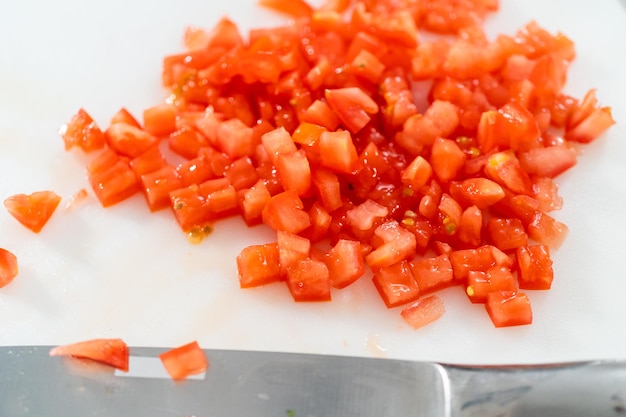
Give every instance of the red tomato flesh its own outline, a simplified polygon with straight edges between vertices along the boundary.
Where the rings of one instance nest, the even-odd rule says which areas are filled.
[[[52,191],[39,191],[28,195],[24,194],[18,194],[11,196],[4,200],[4,205],[8,212],[20,223],[35,233],[39,233],[54,213],[62,198]]]
[[[5,249],[0,248],[0,288],[5,286],[12,282],[14,278],[18,275],[18,264],[17,257],[11,252]]]
[[[549,248],[556,249],[567,235],[567,227],[552,213],[563,205],[553,178],[577,164],[576,146],[594,141],[614,124],[610,107],[601,107],[592,88],[581,101],[562,93],[568,66],[575,55],[573,42],[562,34],[551,34],[532,22],[515,33],[488,39],[481,26],[486,15],[498,8],[497,1],[429,1],[417,8],[401,1],[329,0],[318,9],[301,0],[261,0],[260,5],[286,14],[294,20],[279,28],[252,29],[245,37],[231,20],[223,17],[212,30],[190,29],[185,33],[186,51],[168,56],[163,61],[163,85],[172,92],[166,103],[158,103],[143,112],[143,126],[122,107],[103,133],[82,108],[60,132],[67,149],[77,145],[88,151],[109,145],[88,166],[88,179],[103,207],[116,204],[143,189],[150,211],[170,207],[183,232],[202,231],[223,217],[240,215],[249,226],[264,223],[276,232],[276,242],[244,248],[236,259],[242,289],[284,280],[295,301],[330,301],[331,289],[348,287],[370,270],[377,290],[388,307],[418,301],[400,313],[415,328],[439,317],[444,311],[440,298],[422,295],[455,285],[464,290],[472,302],[484,303],[496,327],[531,323],[529,298],[516,289],[550,289],[553,278]],[[173,163],[166,156],[164,146],[185,161]],[[428,40],[420,39],[421,29],[446,36],[430,35]]]
[[[50,350],[50,356],[70,356],[87,359],[102,363],[127,372],[129,368],[129,351],[128,347],[124,341],[120,339],[93,339],[86,341],[56,347]]]
[[[160,354],[159,357],[168,374],[175,380],[181,380],[193,375],[199,374],[206,371],[208,367],[208,362],[205,354],[196,341],[188,344],[172,349]]]

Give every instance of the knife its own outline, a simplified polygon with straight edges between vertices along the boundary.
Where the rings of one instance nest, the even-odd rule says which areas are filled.
[[[399,360],[287,353],[216,350],[205,350],[210,365],[205,373],[183,381],[172,381],[165,372],[157,356],[168,349],[150,348],[131,348],[130,371],[125,373],[86,360],[48,356],[49,346],[0,347],[0,416],[5,417],[250,417],[503,417],[626,417],[626,361],[593,361],[548,365],[479,367]]]

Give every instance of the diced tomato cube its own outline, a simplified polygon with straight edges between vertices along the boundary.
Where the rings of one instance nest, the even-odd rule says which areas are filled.
[[[501,327],[523,325],[527,325],[532,323],[532,311],[530,301],[525,293],[510,291],[497,291],[488,293],[487,298],[486,309],[495,327]]]
[[[375,249],[366,256],[366,261],[371,268],[375,270],[383,267],[390,266],[403,260],[408,259],[414,256],[416,251],[416,238],[414,234],[404,228],[395,220],[388,220],[376,228],[374,234],[384,242],[384,243]]]
[[[343,288],[351,284],[361,277],[365,271],[363,256],[360,242],[351,240],[341,239],[330,249],[327,255],[325,261],[328,268],[331,284],[334,288]]]
[[[483,212],[476,206],[470,206],[464,210],[461,216],[461,222],[458,231],[458,236],[461,241],[472,246],[476,247],[480,245],[482,237],[483,221]]]
[[[169,134],[168,141],[168,145],[171,150],[184,158],[191,159],[197,156],[202,148],[203,148],[210,144],[206,137],[204,136],[194,128],[184,127]]]
[[[310,240],[295,234],[283,231],[277,231],[277,241],[279,252],[279,261],[282,273],[285,275],[288,269],[300,260],[310,257],[311,248],[311,244]]]
[[[402,261],[397,263],[381,268],[374,274],[373,279],[374,284],[385,304],[389,308],[408,303],[417,299],[420,294],[420,289],[413,275],[408,261]]]
[[[487,223],[487,230],[492,243],[501,250],[505,251],[513,249],[527,244],[528,238],[523,224],[521,220],[517,218],[503,219],[505,218],[490,218]]]
[[[103,148],[105,144],[104,134],[93,119],[82,107],[70,120],[67,124],[63,125],[59,130],[60,135],[64,141],[65,149],[68,150],[75,146],[78,146],[87,152],[93,151]]]
[[[489,293],[497,291],[510,291],[515,292],[517,288],[513,274],[507,267],[499,266],[494,266],[485,271],[478,271],[474,270],[469,272],[467,280],[466,292],[472,303],[485,303]]]
[[[518,267],[518,279],[520,288],[524,289],[543,290],[550,289],[553,281],[554,275],[550,253],[548,246],[544,245],[533,245],[531,246],[521,246],[517,248],[516,256]]]
[[[495,182],[486,178],[478,177],[480,178],[471,178],[464,180],[458,182],[454,181],[450,183],[450,194],[455,200],[463,205],[468,206],[474,205],[480,209],[484,209],[496,203],[505,197],[505,193],[501,186]]]
[[[177,120],[177,111],[174,105],[165,103],[161,103],[144,110],[143,115],[143,124],[144,130],[157,137],[161,137],[166,136],[175,131],[177,127],[176,118]]]
[[[299,150],[294,152],[279,154],[276,163],[276,168],[284,189],[287,190],[295,190],[301,196],[307,194],[311,187],[311,168],[304,150]]]
[[[240,202],[242,209],[244,219],[249,226],[260,222],[263,209],[271,199],[271,195],[263,180],[258,180],[253,186],[245,190],[241,202]]]
[[[445,308],[442,300],[434,294],[417,301],[413,304],[405,308],[401,312],[401,316],[407,324],[409,324],[412,328],[416,330],[437,320],[445,313]]]
[[[249,246],[243,249],[237,257],[237,263],[240,288],[247,288],[259,286],[271,283],[280,280],[281,272],[279,261],[279,251],[277,243],[257,245]]]
[[[107,149],[87,165],[87,173],[90,184],[96,196],[104,208],[115,204],[135,194],[139,189],[139,181],[130,167],[128,160]]]
[[[227,168],[225,175],[229,183],[237,190],[239,190],[253,186],[259,180],[259,176],[256,170],[253,162],[250,158],[246,156],[233,161]]]
[[[371,119],[370,115],[378,113],[378,106],[374,100],[366,93],[361,89],[357,87],[347,87],[338,89],[330,89],[325,91],[325,97],[329,106],[344,125],[351,133],[358,133]]]
[[[159,354],[159,358],[170,377],[175,380],[181,380],[193,375],[199,374],[206,371],[208,367],[208,362],[205,354],[196,341],[184,345]]]
[[[410,266],[414,277],[422,293],[434,291],[450,286],[454,283],[453,269],[448,255],[443,254],[436,257],[419,259],[411,261]]]
[[[346,223],[351,226],[355,232],[373,231],[373,228],[378,226],[382,220],[386,218],[389,213],[388,208],[368,198],[367,200],[351,209],[346,212]]]
[[[5,286],[12,282],[14,278],[18,275],[19,270],[17,257],[11,252],[5,249],[0,248],[0,288]]]
[[[166,165],[167,165],[167,161],[160,150],[158,146],[155,146],[150,148],[137,157],[131,160],[129,164],[137,177],[139,178],[143,175],[156,171]]]
[[[294,265],[288,269],[287,280],[288,287],[295,301],[331,301],[331,285],[329,271],[325,263],[321,261],[314,260],[310,258],[306,258],[299,261]]]
[[[266,133],[262,137],[262,142],[273,165],[276,165],[279,154],[283,154],[292,153],[297,151],[295,144],[289,133],[282,127]]]
[[[466,159],[466,155],[456,142],[448,139],[436,138],[432,147],[430,161],[433,169],[438,178],[443,182],[447,182],[455,178],[465,163]]]
[[[325,169],[317,168],[312,174],[312,182],[319,198],[323,206],[328,212],[332,212],[343,205],[340,183],[337,175]]]
[[[141,176],[141,180],[145,195],[149,206],[152,211],[159,210],[168,206],[170,201],[169,197],[169,193],[183,186],[181,179],[176,168],[171,165],[167,165],[156,171]]]
[[[431,164],[421,156],[417,156],[405,169],[402,173],[401,179],[403,183],[409,185],[416,190],[420,188],[429,182],[433,171]]]
[[[318,141],[321,165],[336,172],[350,174],[356,173],[360,166],[359,158],[351,136],[348,131],[337,131],[335,132],[322,132]]]
[[[557,249],[562,243],[568,233],[569,229],[564,223],[558,221],[551,216],[544,212],[536,211],[527,227],[527,231],[529,238],[546,245],[553,249]]]
[[[288,190],[272,197],[266,205],[262,212],[262,221],[276,231],[282,230],[296,234],[306,229],[311,225],[309,217],[307,212],[303,211],[303,204],[295,190]]]

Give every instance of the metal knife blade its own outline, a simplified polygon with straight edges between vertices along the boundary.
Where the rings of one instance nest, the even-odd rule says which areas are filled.
[[[168,379],[157,356],[166,349],[152,348],[131,348],[130,373],[114,372],[111,368],[72,358],[48,357],[50,347],[42,346],[0,347],[0,417],[38,416],[57,417],[230,417],[256,416],[269,417],[382,417],[454,417],[491,416],[512,417],[539,416],[564,417],[587,416],[602,417],[626,415],[626,363],[601,361],[532,367],[467,367],[425,362],[285,353],[205,350],[210,366],[206,373],[197,378],[178,382]]]

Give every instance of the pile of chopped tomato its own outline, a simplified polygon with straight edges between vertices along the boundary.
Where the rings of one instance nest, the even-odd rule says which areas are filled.
[[[401,316],[415,328],[441,316],[444,306],[433,292],[452,286],[463,288],[471,302],[484,304],[495,326],[530,324],[533,318],[526,290],[549,290],[554,276],[550,252],[560,245],[568,229],[550,213],[563,205],[554,178],[577,163],[577,145],[591,142],[613,124],[610,108],[600,106],[592,89],[580,100],[562,92],[569,65],[575,56],[574,43],[562,33],[550,34],[533,21],[514,34],[488,39],[481,27],[483,16],[499,7],[496,1],[329,0],[317,10],[301,0],[261,0],[261,4],[291,15],[293,22],[281,27],[252,30],[244,37],[232,21],[223,17],[211,31],[189,28],[183,37],[187,51],[164,57],[162,83],[172,93],[165,102],[144,110],[141,122],[122,108],[103,131],[82,108],[60,132],[67,146],[100,152],[87,166],[89,182],[103,206],[115,204],[136,193],[143,193],[151,211],[170,209],[183,230],[198,238],[221,218],[238,215],[250,226],[263,223],[276,231],[276,241],[244,248],[236,259],[242,289],[284,281],[296,301],[328,301],[334,291],[348,286],[372,270],[373,283],[387,307],[405,306]],[[420,31],[435,33],[422,41]]]

